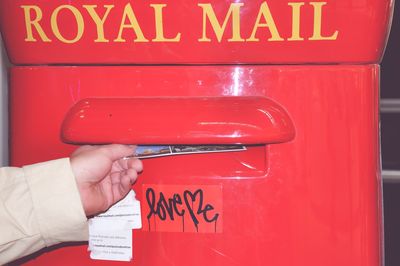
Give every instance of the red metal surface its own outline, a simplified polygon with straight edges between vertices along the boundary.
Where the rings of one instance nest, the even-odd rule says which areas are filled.
[[[1,0],[0,5],[0,27],[11,61],[16,64],[80,64],[179,63],[288,63],[378,62],[381,58],[389,28],[394,0],[341,0],[311,1],[244,0],[240,2],[228,0],[195,1],[191,0],[137,1],[120,0],[116,1],[94,0],[57,1],[39,0]]]
[[[71,108],[64,121],[62,128],[62,137],[65,142],[79,144],[123,143],[148,144],[243,144],[247,145],[254,144],[267,144],[284,142],[292,140],[295,134],[293,123],[284,109],[276,103],[266,98],[256,97],[177,97],[170,98],[148,97],[146,98],[98,98],[84,99]],[[140,129],[135,126],[140,124]]]
[[[381,205],[381,186],[378,138],[378,91],[379,67],[375,65],[357,66],[223,66],[73,67],[14,67],[11,71],[11,138],[12,164],[16,166],[67,156],[76,147],[61,142],[60,132],[63,119],[73,105],[85,98],[114,97],[185,97],[256,96],[267,97],[283,106],[294,122],[296,135],[292,141],[285,143],[250,147],[246,152],[222,153],[168,157],[144,160],[144,172],[134,187],[142,205],[147,204],[142,191],[145,186],[171,187],[177,186],[198,187],[219,186],[222,190],[223,227],[221,233],[150,232],[136,229],[133,236],[133,261],[129,263],[90,261],[86,245],[56,248],[30,259],[27,265],[136,265],[147,266],[170,265],[187,266],[207,265],[342,266],[382,266]],[[127,117],[126,121],[139,131],[142,125],[135,122],[135,117]],[[147,226],[147,213],[143,213],[143,226]]]

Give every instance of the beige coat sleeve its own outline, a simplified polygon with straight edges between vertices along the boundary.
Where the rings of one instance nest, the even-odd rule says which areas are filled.
[[[0,168],[0,265],[32,253],[44,247],[67,241],[82,241],[87,240],[88,236],[87,220],[81,203],[80,197],[68,158],[17,168],[12,167]]]

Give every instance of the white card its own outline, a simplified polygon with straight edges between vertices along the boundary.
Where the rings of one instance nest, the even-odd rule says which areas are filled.
[[[109,209],[105,212],[94,217],[90,219],[89,223],[91,227],[101,231],[106,230],[119,230],[138,229],[142,228],[141,214],[140,203],[135,197],[135,193],[132,189],[125,198],[114,205]]]
[[[132,261],[132,230],[112,231],[103,231],[91,230],[89,234],[89,250],[91,251],[90,256],[91,259],[100,260],[127,261]]]
[[[136,200],[134,191],[130,191],[126,197],[105,212],[94,217],[89,220],[89,250],[91,251],[90,256],[92,259],[101,260],[128,261],[132,260],[132,229],[139,229],[142,227],[140,206],[140,202]]]

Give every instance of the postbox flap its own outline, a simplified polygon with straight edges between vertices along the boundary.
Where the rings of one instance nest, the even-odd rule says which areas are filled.
[[[293,123],[284,108],[275,102],[265,97],[175,97],[171,98],[155,97],[146,97],[144,98],[91,98],[82,100],[73,106],[67,114],[62,125],[62,140],[68,143],[87,144],[122,143],[133,144],[245,144],[264,144],[285,142],[294,138],[295,132]]]
[[[0,4],[0,28],[11,61],[16,64],[196,64],[272,63],[277,64],[330,63],[373,63],[379,61],[383,53],[391,22],[394,0],[386,0],[270,1],[272,0],[232,1],[222,0],[206,2],[194,0],[159,1],[129,0],[54,1],[44,0],[24,1],[2,0]]]

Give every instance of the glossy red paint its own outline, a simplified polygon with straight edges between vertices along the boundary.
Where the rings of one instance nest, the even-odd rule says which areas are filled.
[[[135,1],[121,0],[108,1],[102,0],[60,0],[56,1],[40,0],[1,0],[0,5],[0,27],[11,61],[16,64],[145,64],[165,64],[190,63],[203,64],[216,63],[220,64],[233,63],[283,63],[287,64],[310,63],[373,63],[381,59],[390,24],[394,0],[343,0],[311,1],[245,0],[241,1],[221,0],[200,1],[192,0]],[[217,22],[211,23],[214,17]]]
[[[61,139],[61,126],[65,116],[76,103],[85,98],[176,97],[243,97],[248,96],[267,97],[283,106],[294,123],[296,135],[292,141],[279,144],[252,146],[244,152],[206,154],[157,158],[144,161],[144,172],[134,187],[141,204],[147,204],[141,188],[151,185],[200,187],[217,186],[222,188],[223,227],[221,233],[151,232],[135,229],[133,239],[133,260],[129,263],[90,260],[86,245],[66,245],[29,258],[27,265],[147,265],[154,266],[169,264],[183,266],[223,265],[326,266],[382,266],[382,234],[381,185],[378,137],[378,95],[379,65],[338,65],[334,66],[158,66],[100,67],[15,67],[11,69],[11,140],[12,164],[16,166],[67,156],[76,146],[63,143]],[[130,114],[122,121],[138,131],[147,126],[136,122],[136,114]],[[147,105],[146,112],[139,115],[154,117],[157,109]],[[143,226],[147,226],[146,213],[143,213]],[[162,138],[164,131],[158,132]],[[93,135],[100,133],[93,130]]]
[[[267,265],[282,266],[382,266],[382,210],[378,131],[379,65],[389,29],[394,1],[390,0],[264,1],[259,0],[233,1],[221,0],[199,1],[186,0],[144,1],[93,1],[3,0],[0,4],[0,27],[11,61],[16,64],[37,66],[13,66],[10,77],[11,159],[13,166],[19,166],[67,156],[77,147],[62,141],[95,143],[114,142],[156,144],[200,144],[243,143],[250,144],[244,152],[203,154],[157,158],[144,160],[144,172],[134,187],[145,212],[151,210],[143,189],[153,188],[169,197],[185,188],[203,188],[214,195],[204,195],[223,216],[223,224],[215,225],[215,231],[199,229],[203,233],[177,232],[173,221],[174,232],[151,230],[135,230],[133,238],[133,261],[126,263],[90,260],[86,245],[66,245],[39,253],[23,260],[28,265],[119,265],[154,266],[168,265],[187,266]],[[68,64],[81,66],[38,66],[40,64]],[[149,226],[148,214],[143,213],[143,226]],[[215,125],[204,127],[201,123],[212,121]],[[239,139],[231,138],[240,127]],[[96,64],[129,66],[92,66]]]
[[[172,97],[149,97],[145,98],[97,98],[85,99],[76,104],[67,115],[62,126],[62,137],[65,142],[79,144],[102,144],[106,143],[149,144],[199,144],[243,144],[247,145],[279,143],[292,140],[295,134],[293,123],[284,109],[276,103],[266,98],[260,97]],[[140,125],[139,131],[136,125]]]

